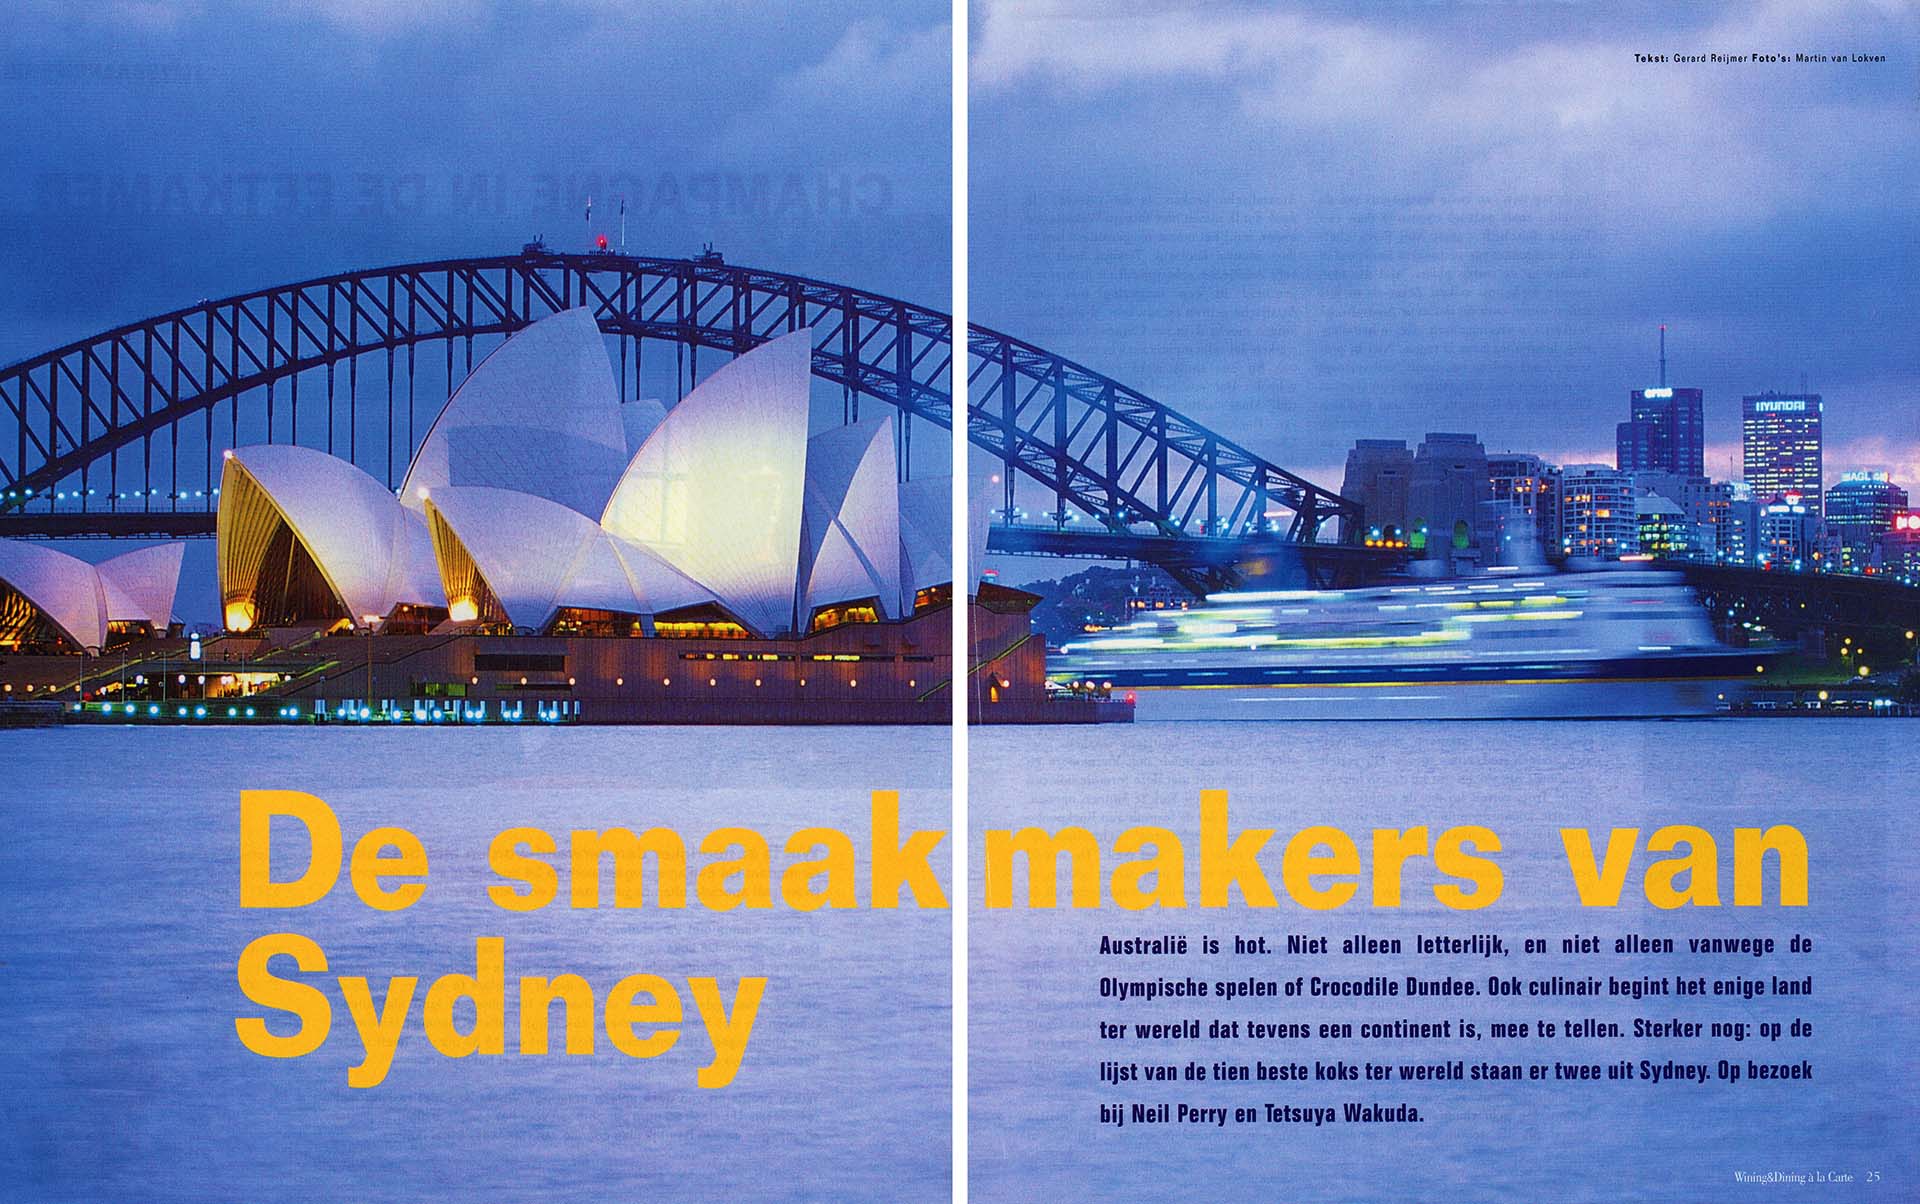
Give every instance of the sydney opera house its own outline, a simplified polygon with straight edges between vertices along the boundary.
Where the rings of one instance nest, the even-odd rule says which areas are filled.
[[[397,492],[346,460],[293,444],[242,446],[227,452],[217,502],[217,571],[225,633],[210,637],[189,674],[170,664],[157,673],[165,700],[182,712],[322,719],[382,715],[462,722],[543,718],[577,722],[945,722],[951,677],[950,477],[902,479],[891,417],[811,429],[812,333],[798,329],[747,351],[704,379],[672,407],[622,399],[594,316],[577,308],[535,322],[506,339],[455,389],[417,449]],[[147,549],[94,566],[41,546],[0,545],[6,628],[13,650],[106,652],[123,624],[164,632],[180,563],[180,544]],[[1004,665],[985,668],[994,702],[1043,701],[1043,655],[1017,599],[984,597],[976,617],[989,641],[1018,651],[1019,687]],[[64,688],[142,714],[161,714],[151,689],[135,690],[124,670]]]
[[[622,401],[597,322],[587,309],[569,309],[518,330],[475,367],[430,425],[397,491],[335,455],[291,444],[241,445],[225,454],[217,517],[217,566],[223,633],[165,640],[183,545],[160,545],[93,566],[38,544],[0,542],[0,676],[10,690],[84,701],[108,717],[455,722],[947,722],[952,672],[949,476],[902,480],[892,417],[813,428],[812,333],[797,329],[737,356],[667,409],[655,401]],[[1043,643],[1029,633],[1031,596],[983,585],[972,598],[970,682],[997,720],[1086,721],[1046,702]],[[985,550],[985,525],[973,521],[973,564]]]
[[[792,332],[745,353],[702,382],[669,412],[652,402],[621,404],[594,317],[578,308],[526,326],[486,358],[453,395],[422,442],[397,495],[344,459],[293,445],[242,447],[227,454],[219,510],[219,578],[226,628],[234,632],[322,623],[497,634],[710,635],[765,639],[806,634],[845,622],[904,620],[949,580],[946,479],[899,482],[891,422],[885,418],[809,433],[812,340],[808,331]]]
[[[56,655],[106,650],[145,639],[168,630],[185,545],[174,543],[143,548],[93,564],[41,544],[0,539],[0,654],[40,653]]]
[[[948,481],[900,481],[890,419],[810,430],[812,335],[803,329],[769,341],[718,369],[669,410],[646,400],[622,404],[594,316],[577,308],[529,325],[496,348],[454,393],[419,446],[397,494],[346,461],[297,446],[239,447],[226,458],[218,516],[218,584],[227,630],[279,643],[311,629],[378,632],[372,693],[349,682],[317,686],[313,697],[381,709],[420,701],[462,713],[490,708],[610,721],[657,719],[896,719],[940,710],[931,696],[947,680]]]

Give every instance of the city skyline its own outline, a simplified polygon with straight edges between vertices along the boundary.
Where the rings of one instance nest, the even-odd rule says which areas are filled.
[[[1823,397],[1818,389],[1799,389],[1797,382],[1793,388],[1763,385],[1717,399],[1709,392],[1703,398],[1706,435],[1702,450],[1702,475],[1717,481],[1744,481],[1746,477],[1743,405],[1747,398],[1773,393],[1785,398],[1806,396]],[[1562,465],[1597,464],[1619,466],[1618,432],[1610,446],[1603,443],[1602,429],[1626,424],[1636,394],[1655,386],[1649,383],[1621,387],[1618,401],[1594,403],[1588,415],[1596,433],[1590,443],[1547,443],[1537,446],[1504,442],[1500,425],[1473,431],[1486,445],[1489,454],[1537,455],[1546,463]],[[1897,481],[1920,483],[1920,462],[1902,467],[1903,457],[1873,456],[1858,460],[1837,460],[1831,439],[1827,439],[1822,489],[1836,483],[1849,472],[1884,472]],[[1355,432],[1353,439],[1405,438],[1411,444],[1430,432],[1467,429],[1436,418],[1420,429]],[[1676,382],[1680,376],[1669,368],[1669,388],[1679,391],[1690,387]],[[1338,480],[1341,469],[1321,470],[1330,482]],[[1834,399],[1824,396],[1829,422]],[[1713,438],[1715,431],[1732,437]]]
[[[1416,559],[1436,561],[1444,573],[1474,572],[1494,563],[1516,567],[1548,560],[1665,559],[1799,571],[1885,574],[1911,580],[1919,567],[1908,491],[1885,471],[1844,470],[1828,485],[1823,475],[1822,397],[1767,392],[1742,398],[1743,478],[1715,480],[1701,469],[1698,390],[1657,386],[1632,393],[1632,419],[1619,424],[1616,462],[1558,463],[1531,452],[1492,451],[1472,432],[1427,432],[1415,449],[1405,438],[1358,438],[1348,451],[1339,493],[1359,506],[1364,518],[1357,527],[1343,519],[1339,535],[1370,548],[1405,549]]]
[[[971,103],[971,309],[976,320],[1065,353],[1174,407],[1306,477],[1332,486],[1351,440],[1473,430],[1494,450],[1534,452],[1557,461],[1611,463],[1630,390],[1658,384],[1658,326],[1669,325],[1667,383],[1705,391],[1708,474],[1726,480],[1739,456],[1739,397],[1769,389],[1824,394],[1830,468],[1881,468],[1920,481],[1920,352],[1910,334],[1911,282],[1920,230],[1909,183],[1920,171],[1910,73],[1880,67],[1639,64],[1635,51],[1913,45],[1916,13],[1863,4],[1509,5],[1493,23],[1476,7],[1353,4],[1155,6],[1072,0],[988,0],[975,21]]]

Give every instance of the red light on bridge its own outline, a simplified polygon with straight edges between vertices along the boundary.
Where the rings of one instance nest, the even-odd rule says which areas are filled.
[[[597,249],[604,251],[608,249],[609,243],[608,237],[604,234],[600,234],[595,238]]]

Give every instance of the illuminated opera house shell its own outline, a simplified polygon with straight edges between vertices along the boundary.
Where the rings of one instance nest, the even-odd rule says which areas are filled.
[[[668,622],[677,630],[774,636],[849,618],[880,620],[911,615],[921,591],[949,582],[947,477],[900,483],[890,418],[843,425],[809,435],[812,334],[804,329],[775,338],[727,363],[668,410],[651,401],[621,402],[597,324],[588,310],[576,308],[533,323],[506,340],[455,390],[424,439],[397,496],[353,465],[322,453],[289,446],[243,447],[229,454],[220,497],[218,570],[228,629],[325,623],[375,624],[403,613],[488,631],[645,634]]]
[[[347,620],[359,624],[385,618],[399,605],[439,606],[437,577],[426,523],[381,483],[352,464],[322,452],[290,444],[242,447],[226,454],[217,520],[218,566],[225,624],[230,631],[310,622]]]
[[[97,651],[109,646],[118,627],[139,627],[164,632],[169,625],[185,547],[182,543],[157,544],[92,564],[41,544],[0,539],[0,651]]]

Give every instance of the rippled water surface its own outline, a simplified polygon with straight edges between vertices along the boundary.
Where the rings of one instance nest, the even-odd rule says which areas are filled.
[[[973,828],[1085,825],[1104,845],[1132,824],[1168,826],[1194,848],[1200,788],[1230,789],[1234,826],[1280,830],[1264,861],[1279,890],[1279,846],[1293,830],[1325,822],[1355,834],[1365,858],[1371,828],[1483,824],[1501,835],[1504,895],[1485,912],[1448,912],[1431,896],[1432,875],[1410,862],[1403,908],[1373,910],[1367,891],[1338,911],[1306,911],[1284,897],[1275,911],[990,910],[973,903],[970,970],[971,1158],[974,1199],[1695,1201],[1835,1193],[1834,1198],[1913,1198],[1920,1182],[1916,1071],[1915,804],[1920,795],[1920,723],[1906,721],[1725,720],[1675,723],[1148,724],[1071,732],[988,728],[972,734]],[[1655,826],[1694,823],[1716,835],[1727,858],[1734,827],[1791,823],[1806,835],[1811,865],[1810,906],[1658,911],[1643,900],[1639,861],[1618,909],[1577,907],[1558,829]],[[1108,1001],[1098,995],[1102,976],[1292,977],[1343,976],[1695,976],[1813,975],[1811,999],[1429,1000]],[[1546,1062],[1812,1060],[1811,1083],[1576,1083],[1349,1085],[1334,1083],[1099,1083],[1102,1059],[1171,1063],[1364,1061]],[[1731,1018],[1809,1020],[1813,1037],[1770,1044],[1754,1039],[1350,1042],[1206,1040],[1152,1046],[1101,1040],[1098,1022],[1220,1017],[1311,1022],[1472,1017],[1521,1020]],[[1483,932],[1548,939],[1553,954],[1492,963],[1470,958],[1198,958],[1199,936],[1267,935],[1400,937]],[[1408,1125],[1102,1126],[1102,1101],[1318,1106],[1370,1099],[1413,1102],[1428,1119]],[[1801,957],[1614,957],[1610,941],[1626,932],[1676,937],[1808,934],[1815,948]],[[1099,938],[1186,933],[1197,953],[1181,960],[1101,957]],[[1853,1173],[1854,1186],[1763,1187],[1738,1184],[1734,1172]],[[1560,955],[1561,939],[1578,933],[1605,937],[1610,952],[1590,959]]]
[[[908,827],[948,828],[948,739],[943,729],[88,730],[0,733],[5,835],[0,851],[0,1198],[38,1201],[551,1199],[945,1199],[949,1189],[949,912],[932,910],[818,912],[574,911],[500,912],[485,901],[487,841],[502,828],[676,827],[691,845],[715,826],[750,825],[776,845],[801,826],[835,826],[851,834],[866,860],[869,789],[899,788]],[[603,1037],[595,1057],[517,1055],[516,978],[571,972],[604,989],[633,973],[717,979],[729,1003],[739,976],[770,978],[740,1075],[722,1091],[694,1086],[711,1047],[691,1008],[678,1048],[645,1062],[614,1053]],[[241,911],[237,896],[237,792],[244,787],[292,787],[322,796],[340,815],[350,841],[374,825],[402,824],[421,836],[432,862],[426,897],[410,910],[378,914],[356,903],[345,876],[328,900],[297,912]],[[360,1046],[339,995],[329,1044],[305,1059],[272,1061],[247,1052],[235,1036],[234,1017],[252,1010],[235,985],[235,959],[253,937],[284,929],[314,938],[339,974],[370,976],[378,999],[389,975],[422,977],[394,1068],[381,1087],[354,1091],[345,1082]],[[451,1060],[432,1051],[420,1029],[420,1000],[434,976],[473,968],[473,939],[485,934],[506,937],[508,1054]]]

